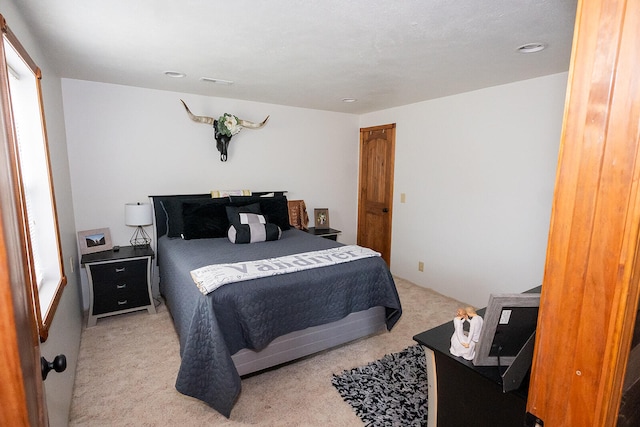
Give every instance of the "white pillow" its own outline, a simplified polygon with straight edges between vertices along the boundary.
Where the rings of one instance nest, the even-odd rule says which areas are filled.
[[[238,214],[239,216],[240,224],[266,224],[266,220],[264,216],[260,214],[250,213],[242,213],[242,212]]]

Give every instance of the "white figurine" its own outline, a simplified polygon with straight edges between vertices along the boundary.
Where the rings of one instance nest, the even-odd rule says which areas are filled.
[[[451,342],[450,353],[456,356],[462,357],[467,360],[472,360],[475,355],[475,347],[479,339],[483,323],[482,317],[478,315],[473,307],[468,307],[464,309],[461,308],[457,310],[456,316],[453,320],[454,326],[454,332],[451,338]],[[463,327],[464,321],[469,321],[470,326],[468,334],[464,332]]]
[[[467,307],[466,310],[467,317],[470,323],[470,327],[468,337],[468,354],[462,356],[467,360],[472,360],[475,355],[475,347],[479,340],[483,324],[483,320],[481,316],[478,315],[473,307]]]
[[[467,343],[467,337],[465,334],[463,327],[463,323],[467,318],[466,311],[460,307],[456,312],[456,316],[453,320],[454,328],[454,332],[451,338],[450,353],[456,356],[461,356],[466,353],[467,349],[463,343]]]

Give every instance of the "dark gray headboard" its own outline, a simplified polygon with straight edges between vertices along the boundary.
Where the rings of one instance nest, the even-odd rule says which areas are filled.
[[[207,193],[205,194],[193,194],[171,195],[161,195],[149,196],[152,203],[154,214],[155,240],[167,233],[167,218],[161,202],[168,199],[177,200],[190,200],[202,198],[211,198],[211,194]],[[261,196],[272,193],[276,195],[286,195],[287,191],[265,191],[261,192],[252,192],[252,196]],[[232,197],[236,198],[239,196],[234,196]]]

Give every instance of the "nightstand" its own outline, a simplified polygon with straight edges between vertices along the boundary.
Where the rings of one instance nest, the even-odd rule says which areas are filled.
[[[325,238],[336,241],[339,234],[341,234],[341,231],[336,229],[328,228],[330,229],[317,229],[314,227],[310,227],[307,231],[308,233]]]
[[[156,312],[151,289],[151,263],[155,253],[149,248],[135,248],[131,246],[125,246],[115,253],[113,250],[83,255],[80,263],[86,267],[88,276],[90,295],[90,302],[88,322],[89,327],[96,325],[97,319],[108,316],[146,309],[151,314]]]

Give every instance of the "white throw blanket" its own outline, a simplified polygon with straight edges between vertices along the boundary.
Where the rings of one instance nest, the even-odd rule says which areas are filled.
[[[191,276],[201,292],[205,295],[226,284],[269,276],[284,274],[315,268],[338,264],[380,255],[379,253],[367,248],[356,245],[348,245],[330,249],[308,252],[268,259],[242,262],[210,265],[191,271]]]

